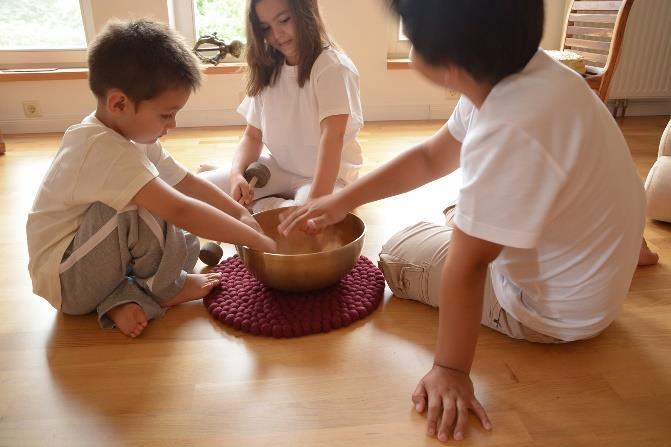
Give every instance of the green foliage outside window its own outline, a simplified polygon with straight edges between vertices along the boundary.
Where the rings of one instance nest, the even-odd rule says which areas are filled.
[[[216,32],[218,37],[228,43],[235,39],[245,42],[245,0],[195,0],[196,10],[196,32],[197,36],[207,35]]]
[[[86,48],[86,41],[79,0],[0,0],[0,49],[67,49]],[[223,1],[215,3],[228,3],[228,1]],[[230,3],[238,3],[235,0]]]

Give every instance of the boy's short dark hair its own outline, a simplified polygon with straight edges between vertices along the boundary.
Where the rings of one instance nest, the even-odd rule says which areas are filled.
[[[445,65],[454,64],[466,70],[476,81],[495,84],[508,75],[521,71],[537,51],[543,33],[544,13],[543,0],[388,0],[393,10],[401,16],[404,29],[416,52],[431,65]]]
[[[186,45],[180,35],[173,31],[166,25],[145,19],[109,22],[90,46],[88,51],[89,83],[91,90],[98,99],[105,98],[108,89],[117,88],[124,92],[137,106],[141,101],[151,99],[172,88],[183,87],[195,90],[200,86],[201,80],[200,62]]]

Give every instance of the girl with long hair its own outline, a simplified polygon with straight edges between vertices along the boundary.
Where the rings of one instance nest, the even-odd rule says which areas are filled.
[[[359,75],[353,63],[334,43],[327,33],[316,0],[249,0],[247,7],[247,39],[246,60],[248,67],[246,96],[237,111],[246,118],[247,125],[230,168],[201,167],[201,174],[242,203],[258,211],[302,203],[310,199],[326,195],[356,179],[362,163],[362,151],[356,139],[363,122],[359,93]],[[267,184],[252,190],[244,175],[248,166],[257,160],[269,168],[271,175]]]

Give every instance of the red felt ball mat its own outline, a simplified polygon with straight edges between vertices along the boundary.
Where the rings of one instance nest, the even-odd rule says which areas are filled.
[[[353,269],[335,285],[324,289],[308,292],[286,292],[268,288],[254,277],[245,267],[237,255],[225,260],[211,270],[223,274],[221,284],[213,289],[203,300],[205,306],[214,318],[238,330],[258,335],[277,337],[295,337],[339,329],[367,316],[377,308],[383,298],[385,283],[382,272],[366,257],[361,256]]]

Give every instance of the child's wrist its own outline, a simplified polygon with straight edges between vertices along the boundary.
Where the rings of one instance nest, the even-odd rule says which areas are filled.
[[[336,194],[336,203],[339,208],[347,210],[348,212],[354,209],[360,205],[357,201],[355,195],[343,193],[343,189]]]
[[[469,372],[462,369],[450,366],[449,366],[434,359],[433,366],[436,367],[455,373],[460,374],[467,376],[469,376]]]

